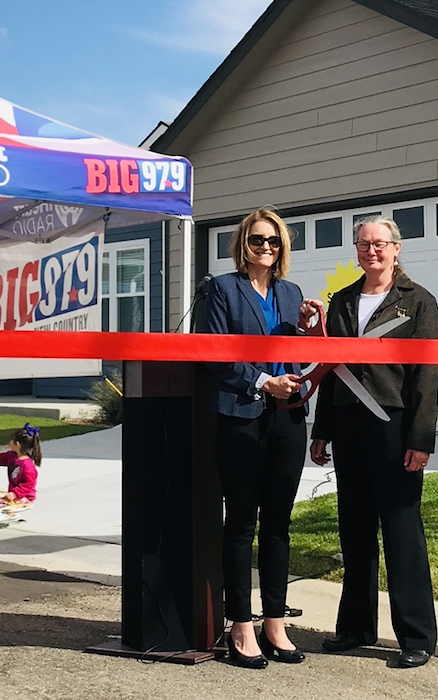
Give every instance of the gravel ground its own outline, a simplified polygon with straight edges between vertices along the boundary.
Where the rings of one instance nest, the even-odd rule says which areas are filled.
[[[86,646],[101,643],[120,634],[120,589],[86,582],[44,571],[0,563],[1,622],[0,627],[0,667],[1,697],[7,700],[83,700],[88,697],[98,700],[194,700],[275,699],[284,700],[383,700],[435,700],[438,696],[438,659],[434,658],[421,669],[398,669],[393,667],[397,652],[392,649],[379,648],[361,649],[341,655],[321,654],[320,646],[324,633],[294,627],[293,638],[306,653],[306,661],[298,666],[273,663],[264,671],[250,671],[234,667],[226,662],[211,661],[192,667],[166,663],[145,664],[133,659],[102,656],[84,653]]]

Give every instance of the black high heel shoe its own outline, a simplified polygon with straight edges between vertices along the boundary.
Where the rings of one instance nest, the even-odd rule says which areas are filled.
[[[304,653],[298,649],[292,650],[286,650],[276,647],[268,638],[263,625],[259,637],[259,645],[262,651],[266,656],[269,659],[285,663],[301,663],[305,658]]]
[[[241,654],[237,649],[230,633],[228,636],[227,641],[231,660],[237,665],[244,668],[257,669],[265,669],[268,665],[268,659],[262,654],[251,657]]]

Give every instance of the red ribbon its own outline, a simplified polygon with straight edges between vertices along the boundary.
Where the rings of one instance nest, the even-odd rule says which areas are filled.
[[[438,340],[301,337],[157,333],[128,333],[41,331],[0,331],[0,357],[11,358],[95,359],[112,360],[178,361],[227,362],[233,361],[264,362],[306,362],[366,364],[438,364]]]

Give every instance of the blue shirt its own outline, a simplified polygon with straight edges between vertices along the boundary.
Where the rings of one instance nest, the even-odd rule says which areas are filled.
[[[255,292],[266,322],[267,330],[269,335],[281,335],[281,321],[276,299],[272,285],[269,289],[266,300],[257,291]],[[273,376],[277,376],[285,374],[284,363],[272,363],[272,372]]]

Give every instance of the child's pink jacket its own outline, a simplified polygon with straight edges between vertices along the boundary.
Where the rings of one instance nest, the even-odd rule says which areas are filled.
[[[17,500],[22,498],[26,498],[30,501],[35,500],[36,496],[37,469],[33,461],[30,457],[19,459],[14,451],[11,450],[0,454],[0,466],[7,466],[9,480],[8,491],[14,493]]]

